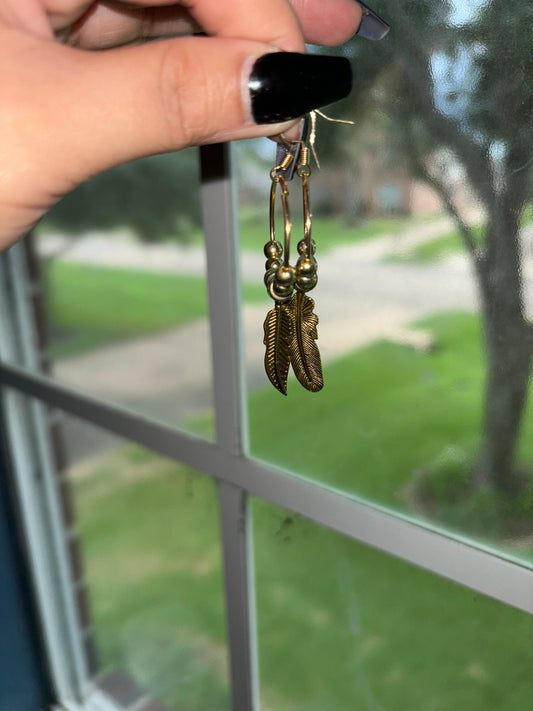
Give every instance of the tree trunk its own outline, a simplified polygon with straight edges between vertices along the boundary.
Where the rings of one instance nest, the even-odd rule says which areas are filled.
[[[487,364],[483,410],[482,440],[475,473],[476,483],[493,486],[499,492],[510,494],[517,489],[516,453],[527,399],[532,358],[532,342],[530,326],[525,317],[523,306],[519,240],[519,225],[514,214],[503,215],[501,211],[492,215],[487,228],[487,250],[479,265],[478,274],[482,300],[483,327]]]
[[[482,442],[476,470],[476,479],[478,483],[493,486],[498,490],[509,493],[516,489],[517,479],[516,475],[515,458],[528,391],[531,363],[531,350],[528,340],[527,325],[523,323],[502,323],[503,319],[496,317],[491,320],[499,323],[499,338],[486,333],[487,363],[483,412],[483,429]],[[498,327],[495,322],[487,326],[492,331]]]

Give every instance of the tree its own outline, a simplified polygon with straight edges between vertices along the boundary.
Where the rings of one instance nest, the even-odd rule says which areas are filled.
[[[478,485],[490,485],[503,494],[512,494],[517,482],[516,451],[528,393],[533,351],[533,329],[525,314],[520,245],[520,218],[529,197],[533,174],[533,49],[530,32],[533,16],[533,5],[526,0],[478,0],[464,25],[453,27],[454,5],[442,0],[394,0],[375,8],[392,23],[391,34],[378,47],[355,40],[350,46],[356,77],[355,105],[361,111],[371,103],[377,104],[386,115],[392,139],[400,145],[414,172],[432,186],[440,196],[444,207],[455,221],[466,250],[473,263],[480,297],[486,359],[482,438],[474,474]],[[462,164],[469,182],[486,214],[480,239],[442,177],[434,169],[428,157],[445,148]],[[447,93],[443,95],[434,79],[439,69],[451,72],[455,67],[457,77],[450,79]]]
[[[143,159],[118,167],[92,179],[67,196],[51,210],[46,219],[47,225],[75,236],[87,230],[110,230],[119,227],[128,227],[144,241],[156,241],[169,238],[184,241],[193,226],[200,226],[199,177],[197,153],[193,148],[176,154],[160,155]]]

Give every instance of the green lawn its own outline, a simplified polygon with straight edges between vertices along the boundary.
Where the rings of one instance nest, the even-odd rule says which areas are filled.
[[[289,398],[280,398],[274,390],[264,389],[251,396],[249,405],[252,451],[257,457],[272,459],[285,467],[321,480],[326,470],[329,484],[391,506],[405,506],[401,488],[414,468],[430,463],[442,448],[450,444],[471,449],[479,432],[482,374],[478,324],[474,316],[467,314],[448,314],[435,317],[416,325],[431,332],[436,346],[430,353],[418,352],[408,347],[383,340],[349,354],[324,368],[324,388],[318,397],[298,387],[296,381],[289,383]],[[276,430],[276,446],[272,447],[263,434],[269,422],[284,423]]]
[[[449,711],[453,709],[519,711],[529,707],[533,698],[533,680],[531,675],[533,623],[531,617],[342,537],[262,502],[254,507],[260,669],[266,708],[292,711],[334,709],[338,711]]]
[[[357,225],[346,225],[333,218],[323,217],[313,217],[312,232],[317,245],[317,252],[324,254],[331,249],[340,245],[354,243],[391,233],[399,232],[413,224],[420,222],[420,218],[393,217],[389,218],[382,218],[365,221]],[[240,238],[241,248],[253,251],[261,251],[264,245],[269,238],[269,218],[267,212],[263,214],[250,215],[244,214],[240,219]],[[293,237],[296,244],[303,235],[296,216],[293,227]],[[280,234],[283,235],[283,225],[279,217]]]
[[[73,356],[118,341],[137,338],[182,325],[207,315],[206,283],[203,277],[161,274],[139,270],[101,267],[64,262],[58,259],[44,265],[43,269],[46,288],[50,343],[49,354],[52,359]],[[357,226],[345,226],[330,218],[315,218],[314,233],[322,253],[337,245],[364,240],[401,229],[414,221],[406,218],[377,219]],[[254,216],[247,214],[241,218],[241,247],[261,254],[268,237],[268,219],[266,215]],[[264,288],[260,280],[256,284],[244,283],[243,288],[243,300],[253,303],[264,299]],[[188,241],[200,245],[202,238],[200,230],[192,230]]]
[[[440,237],[428,241],[418,245],[408,250],[386,257],[385,261],[393,263],[402,263],[406,262],[423,264],[440,260],[452,255],[460,253],[464,251],[464,247],[460,235],[457,231],[452,231]],[[481,240],[483,233],[483,227],[480,225],[473,227],[473,233],[476,240]]]
[[[385,261],[393,263],[411,262],[423,264],[440,260],[454,254],[463,253],[464,247],[460,234],[456,231],[452,231],[447,234],[419,245],[403,252],[386,257]],[[524,210],[521,217],[521,223],[523,227],[533,223],[533,206],[527,206]],[[475,225],[472,229],[474,239],[478,244],[482,241],[484,234],[484,225]]]
[[[471,711],[524,711],[533,701],[533,630],[531,617],[351,541],[259,500],[254,507],[260,665],[264,711],[407,711],[450,711],[455,708]],[[74,476],[81,537],[85,548],[97,635],[105,665],[125,665],[149,688],[176,709],[226,711],[223,605],[215,487],[209,479],[129,445],[115,450]],[[472,454],[478,436],[482,377],[478,322],[469,314],[448,314],[429,319],[420,325],[432,332],[437,348],[425,354],[388,342],[379,342],[325,367],[325,389],[317,396],[293,387],[285,399],[268,386],[251,395],[249,404],[253,453],[316,479],[415,515],[405,492],[415,472],[435,462],[450,445]],[[523,437],[522,460],[533,462],[533,438]],[[529,411],[524,432],[530,432],[533,419]]]
[[[205,279],[191,276],[161,274],[139,271],[88,266],[58,261],[53,261],[45,270],[48,299],[49,331],[51,336],[50,353],[52,358],[67,357],[118,341],[136,338],[182,325],[207,316],[207,299]],[[245,286],[244,293],[247,301],[257,301],[264,298],[263,284]]]
[[[163,274],[134,270],[82,265],[55,260],[44,267],[50,340],[49,355],[54,359],[72,356],[118,341],[132,339],[180,326],[207,315],[206,281],[202,277]],[[323,234],[325,238],[321,250],[332,244],[367,239],[392,229],[397,220],[385,220],[354,228],[343,227],[331,220],[317,220],[316,235]],[[249,218],[243,222],[243,246],[261,252],[266,241],[265,226]],[[243,299],[249,303],[264,301],[264,287],[260,281],[256,284],[244,283],[243,288]]]
[[[325,253],[338,245],[354,243],[386,234],[399,232],[414,224],[418,224],[422,221],[435,219],[435,215],[419,217],[385,217],[362,221],[354,225],[345,224],[333,217],[313,216],[312,224],[313,236],[319,246],[321,253]],[[269,238],[269,217],[267,209],[259,211],[243,208],[240,213],[239,222],[240,244],[241,248],[254,252],[261,251],[264,244]],[[293,236],[296,243],[302,236],[301,216],[298,211],[300,207],[298,202],[298,207],[293,207]],[[186,240],[188,244],[203,245],[203,235],[200,229],[195,228],[190,230]],[[276,226],[279,222],[280,234],[283,234],[282,216],[278,216]]]
[[[412,491],[421,476],[444,467],[465,469],[474,459],[481,432],[481,422],[484,357],[482,351],[478,318],[469,314],[443,314],[420,322],[415,325],[432,333],[434,348],[427,354],[387,341],[380,341],[340,359],[324,369],[324,388],[318,397],[298,387],[295,381],[289,383],[289,397],[282,399],[274,389],[262,389],[250,398],[249,406],[252,453],[259,458],[276,462],[281,466],[375,502],[408,513],[413,511]],[[444,504],[433,515],[461,533],[470,532],[490,543],[510,534],[512,521],[506,523],[497,501],[491,501],[484,491],[480,491],[479,500],[466,499],[449,507]],[[519,464],[530,471],[533,460],[533,406],[529,406],[524,423]],[[533,501],[521,512],[533,532]],[[280,423],[275,432],[275,447],[264,433],[270,431],[272,422]],[[506,503],[512,513],[517,502]],[[468,484],[467,476],[459,470],[458,474]],[[533,549],[530,545],[524,555],[533,555]],[[427,513],[417,510],[417,516]]]

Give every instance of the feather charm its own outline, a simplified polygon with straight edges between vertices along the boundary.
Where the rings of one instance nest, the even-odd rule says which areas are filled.
[[[297,291],[291,300],[289,305],[292,311],[293,319],[293,332],[290,347],[290,359],[295,375],[302,386],[312,392],[319,392],[323,386],[323,379],[320,352],[315,342],[318,337],[317,329],[318,317],[313,313],[314,301],[303,292]]]
[[[265,360],[265,369],[269,379],[276,389],[287,396],[287,381],[290,362],[290,349],[293,338],[293,319],[291,311],[285,303],[277,302],[275,307],[269,311],[264,323],[264,343],[266,347]]]

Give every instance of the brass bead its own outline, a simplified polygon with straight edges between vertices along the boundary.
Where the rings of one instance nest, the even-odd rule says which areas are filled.
[[[267,285],[267,289],[269,296],[273,299],[277,301],[286,301],[291,298],[293,290],[292,285],[283,285],[281,286],[272,280]]]
[[[265,244],[264,249],[264,254],[267,259],[275,259],[279,257],[283,252],[283,248],[280,242],[276,240],[271,240]]]
[[[314,255],[316,251],[316,245],[315,241],[311,239],[311,255],[308,254],[308,248],[307,241],[304,237],[304,239],[300,240],[297,246],[298,253],[302,256],[306,256],[306,257]]]
[[[265,269],[268,270],[272,270],[277,271],[277,270],[282,264],[282,260],[278,258],[273,257],[266,260],[265,265]]]
[[[316,274],[306,276],[300,276],[297,280],[297,286],[300,291],[306,292],[314,288],[318,282],[318,278]]]
[[[291,266],[280,266],[276,273],[276,283],[280,286],[288,285],[291,289],[295,280],[295,268]]]
[[[313,258],[305,257],[301,257],[298,261],[296,265],[297,278],[311,276],[315,274],[317,270],[317,261]]]

